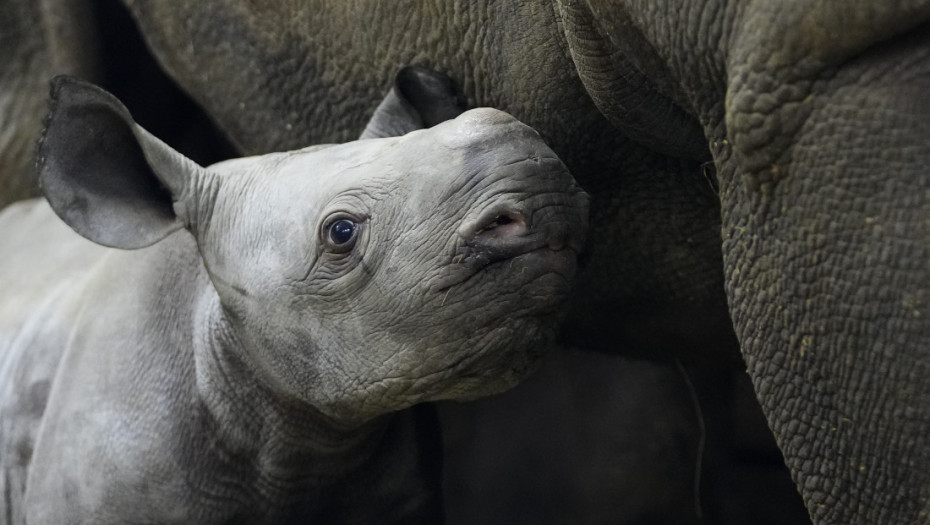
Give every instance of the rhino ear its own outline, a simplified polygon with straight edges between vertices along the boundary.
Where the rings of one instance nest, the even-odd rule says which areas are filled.
[[[417,129],[427,128],[456,117],[465,111],[466,107],[456,91],[454,83],[449,77],[420,67],[409,66],[401,69],[396,75],[393,88],[379,106],[360,137],[362,139],[396,136],[400,136]]]
[[[50,111],[37,153],[37,166],[40,185],[55,213],[80,235],[102,245],[128,249],[150,246],[190,222],[193,189],[199,186],[197,179],[207,176],[205,170],[156,138],[135,123],[127,110],[114,96],[89,83],[69,77],[56,77],[52,83]]]

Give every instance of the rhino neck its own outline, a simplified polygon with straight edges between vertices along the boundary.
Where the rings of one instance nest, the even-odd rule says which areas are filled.
[[[279,395],[266,385],[245,358],[222,311],[216,293],[204,296],[195,342],[196,375],[197,389],[207,422],[216,436],[218,446],[235,461],[251,460],[257,477],[270,476],[278,483],[282,479],[314,479],[320,484],[329,484],[357,469],[372,457],[389,422],[389,417],[378,418],[360,425],[343,424],[325,416],[308,404]]]

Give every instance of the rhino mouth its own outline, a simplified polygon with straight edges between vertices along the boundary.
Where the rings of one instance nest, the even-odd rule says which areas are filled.
[[[545,239],[534,240],[529,239],[520,246],[474,248],[467,246],[452,260],[444,277],[432,290],[437,293],[447,294],[457,287],[463,292],[472,287],[484,284],[492,284],[497,286],[501,292],[511,291],[529,286],[535,281],[550,276],[555,280],[550,291],[554,297],[563,294],[559,293],[563,287],[566,293],[575,274],[580,251],[571,245],[558,249],[551,247]]]

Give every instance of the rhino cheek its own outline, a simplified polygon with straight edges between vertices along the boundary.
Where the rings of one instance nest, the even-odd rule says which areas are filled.
[[[379,364],[377,359],[368,360],[369,368],[340,366],[330,371],[325,379],[328,387],[317,390],[314,404],[324,413],[337,420],[362,423],[379,415],[405,408],[421,402],[449,399],[464,400],[486,396],[509,389],[534,368],[553,333],[549,333],[551,324],[523,321],[506,326],[499,326],[483,330],[469,338],[439,342],[426,349],[407,346]],[[391,347],[390,343],[379,343],[383,347]]]
[[[279,387],[294,393],[334,419],[360,423],[379,415],[405,408],[419,402],[442,399],[467,399],[493,394],[511,387],[532,369],[537,359],[554,336],[567,284],[564,276],[549,273],[527,281],[531,287],[510,283],[512,289],[490,293],[501,284],[492,279],[476,281],[447,305],[428,303],[414,290],[383,289],[384,294],[358,296],[350,309],[317,317],[309,316],[304,326],[313,334],[313,345],[306,340],[301,348],[298,333],[274,344],[292,347],[291,351],[268,356],[272,362],[266,362]],[[383,301],[370,300],[377,295]]]

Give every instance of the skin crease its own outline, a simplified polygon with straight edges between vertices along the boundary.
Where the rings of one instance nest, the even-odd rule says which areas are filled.
[[[513,3],[367,6],[362,2],[332,2],[293,13],[286,4],[249,2],[129,3],[159,61],[245,151],[265,152],[293,140],[312,141],[358,129],[396,68],[413,62],[445,72],[460,84],[469,104],[498,106],[537,128],[592,196],[592,238],[599,238],[562,337],[585,346],[631,353],[693,357],[706,348],[732,350],[734,328],[758,396],[815,523],[907,523],[928,521],[930,453],[922,438],[928,434],[930,395],[922,385],[927,369],[927,326],[922,317],[929,279],[926,270],[926,106],[921,95],[926,83],[926,2],[868,3],[725,1],[679,3],[616,0],[600,2]],[[673,121],[698,132],[642,130],[651,121]],[[707,146],[704,155],[693,150],[696,141]],[[716,361],[732,354],[710,351]]]
[[[425,401],[478,398],[510,387],[526,374],[555,333],[583,243],[588,199],[536,132],[496,109],[477,109],[434,127],[403,135],[233,160],[201,168],[137,126],[117,99],[89,84],[63,78],[54,86],[51,118],[40,144],[40,177],[48,200],[17,203],[0,215],[0,238],[9,254],[0,274],[10,295],[0,305],[0,367],[6,391],[0,411],[5,522],[54,523],[77,522],[281,523],[313,521],[347,523],[440,521],[437,474],[422,409],[402,410]],[[344,242],[334,242],[329,226],[336,220],[353,220],[357,231]],[[75,231],[98,245],[80,239],[54,216],[53,210]],[[496,221],[504,212],[514,217],[508,225]],[[48,277],[62,270],[69,279],[63,282]],[[82,263],[81,268],[65,268],[66,259]]]

